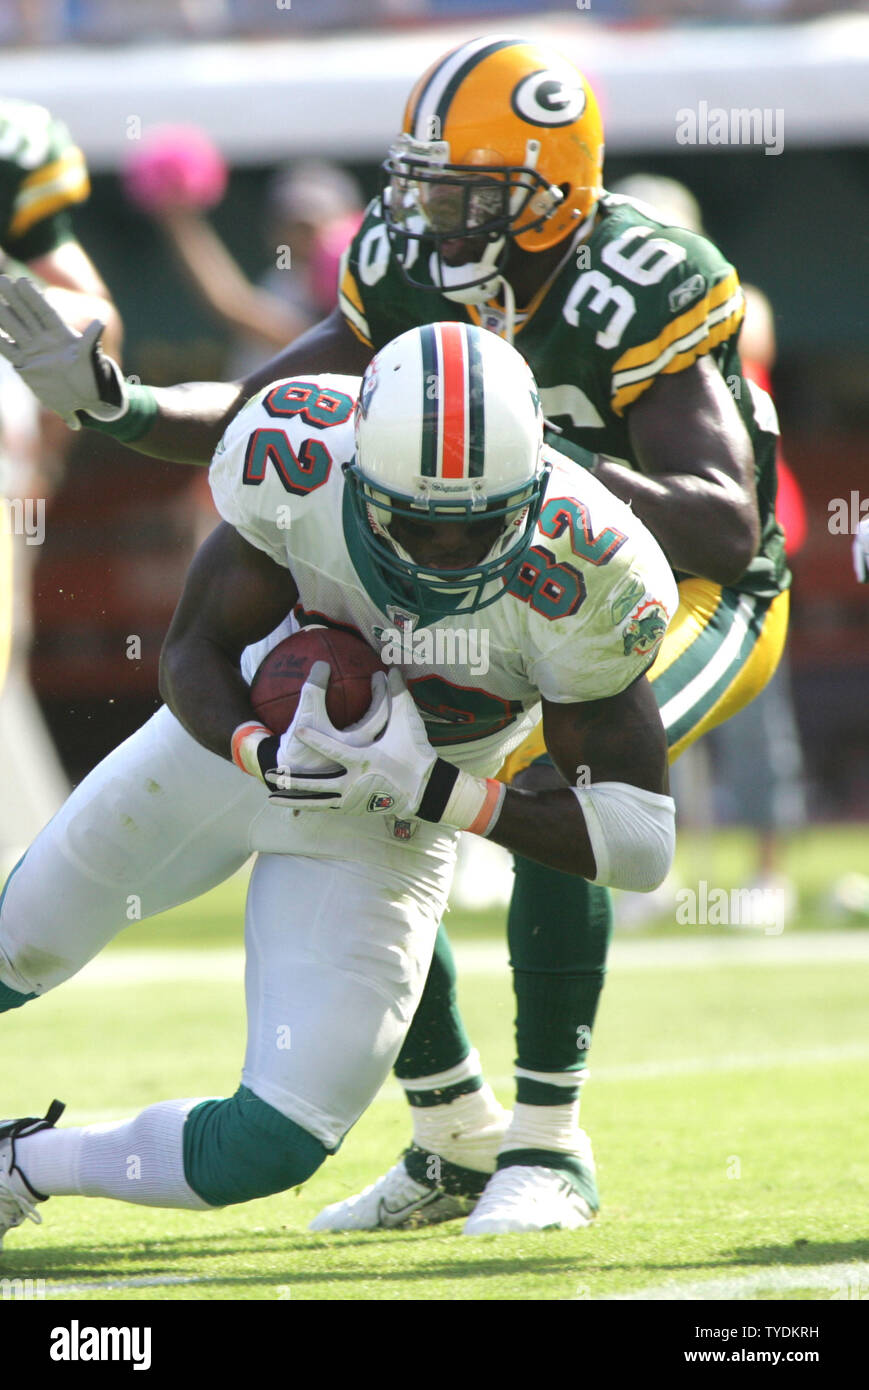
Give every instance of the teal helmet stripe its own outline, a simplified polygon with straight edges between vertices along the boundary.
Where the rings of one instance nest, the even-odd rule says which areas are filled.
[[[468,477],[480,477],[484,476],[485,441],[484,375],[479,338],[479,332],[486,331],[471,327],[464,330],[468,365]]]
[[[422,361],[422,382],[423,398],[422,409],[421,476],[435,478],[438,474],[438,463],[441,452],[440,435],[441,430],[440,409],[440,380],[438,366],[438,348],[436,330],[433,325],[427,325],[420,330]]]

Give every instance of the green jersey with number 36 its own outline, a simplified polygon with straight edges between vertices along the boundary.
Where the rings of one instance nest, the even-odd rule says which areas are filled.
[[[593,232],[584,243],[572,245],[548,283],[515,318],[515,345],[527,360],[537,380],[546,416],[562,434],[551,441],[589,467],[597,454],[637,468],[628,427],[630,407],[662,375],[687,369],[702,355],[711,353],[730,389],[753,444],[761,534],[760,551],[734,589],[761,597],[773,597],[789,584],[782,532],[775,519],[777,418],[770,396],[743,375],[736,344],[745,306],[736,272],[714,245],[698,234],[657,221],[648,208],[629,198],[603,194]],[[378,199],[374,201],[344,258],[339,279],[339,303],[348,325],[361,340],[376,349],[413,326],[441,320],[468,321],[501,334],[505,329],[505,312],[496,302],[479,307],[456,304],[435,291],[408,285],[391,251]],[[423,281],[432,279],[420,256],[412,270]]]

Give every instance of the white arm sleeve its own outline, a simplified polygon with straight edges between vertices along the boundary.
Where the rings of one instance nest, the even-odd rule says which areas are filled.
[[[675,804],[672,798],[619,782],[603,782],[593,785],[572,788],[584,816],[597,870],[593,883],[631,891],[650,892],[662,883],[672,863],[675,845]]]

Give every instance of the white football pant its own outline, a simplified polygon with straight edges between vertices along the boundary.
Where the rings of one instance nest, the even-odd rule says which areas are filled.
[[[199,745],[165,707],[91,772],[36,840],[8,881],[0,909],[0,982],[23,993],[43,994],[73,975],[126,925],[197,897],[238,870],[253,851],[260,855],[252,874],[246,913],[248,1044],[242,1080],[254,1093],[333,1148],[365,1109],[390,1071],[421,995],[452,874],[457,833],[423,822],[399,822],[381,815],[359,817],[294,811],[271,802],[263,785]]]

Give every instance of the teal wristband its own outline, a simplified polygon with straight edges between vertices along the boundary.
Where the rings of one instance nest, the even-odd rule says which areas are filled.
[[[158,413],[158,405],[153,389],[147,385],[127,384],[126,389],[129,403],[126,412],[119,419],[112,421],[100,421],[82,411],[77,412],[77,417],[85,427],[111,436],[120,442],[128,443],[139,439],[149,430]]]

